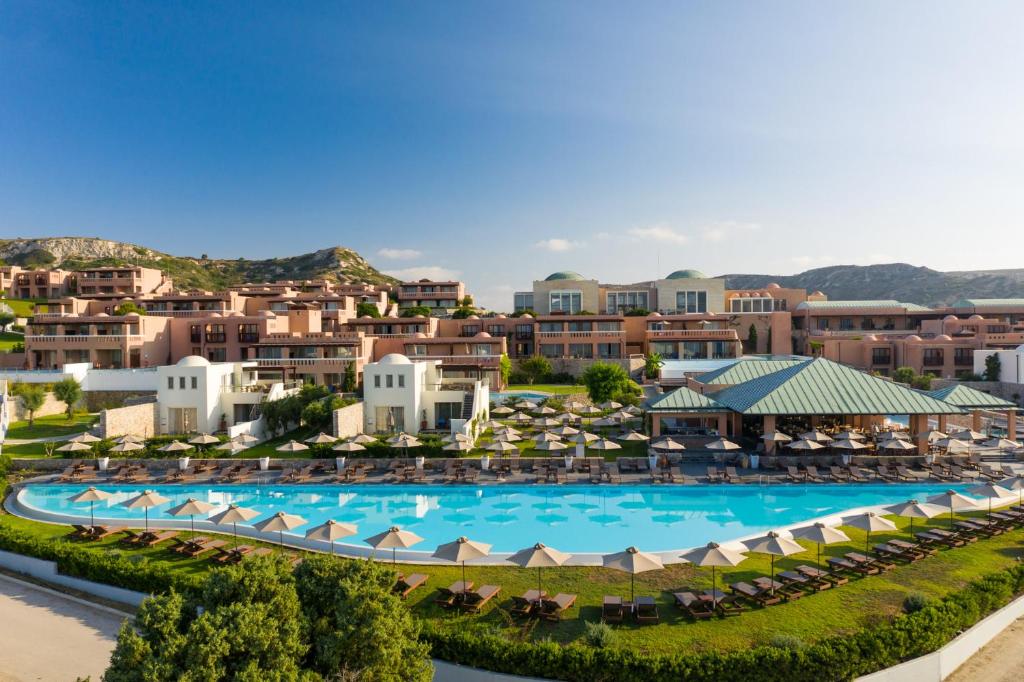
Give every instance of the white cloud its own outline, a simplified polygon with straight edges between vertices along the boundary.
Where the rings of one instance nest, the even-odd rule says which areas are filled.
[[[689,242],[689,237],[664,224],[659,224],[647,227],[635,227],[627,230],[627,234],[640,239],[681,245]]]
[[[383,258],[394,260],[411,260],[421,256],[423,252],[413,249],[382,248],[377,251],[377,255]]]
[[[423,279],[435,280],[439,281],[458,280],[461,271],[437,266],[415,266],[402,269],[385,271],[386,274],[404,281],[413,281]]]
[[[534,246],[537,248],[553,252],[563,252],[571,250],[577,247],[578,243],[562,238],[551,238],[536,242]]]
[[[743,223],[730,221],[705,226],[702,230],[702,235],[704,240],[710,242],[720,242],[733,235],[752,232],[760,230],[760,225],[756,223]]]

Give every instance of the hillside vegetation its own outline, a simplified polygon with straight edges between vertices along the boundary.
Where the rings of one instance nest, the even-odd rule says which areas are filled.
[[[332,247],[301,255],[261,260],[235,259],[213,259],[191,256],[175,256],[138,245],[94,238],[64,237],[52,238],[0,240],[0,260],[7,264],[35,267],[74,269],[88,267],[137,265],[160,269],[172,278],[177,288],[213,290],[249,282],[259,283],[281,279],[327,279],[334,282],[379,284],[394,283],[395,279],[376,270],[358,252],[342,247]]]

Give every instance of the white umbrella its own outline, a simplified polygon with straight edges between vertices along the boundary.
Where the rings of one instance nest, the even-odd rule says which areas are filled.
[[[1024,507],[1024,474],[1016,474],[998,482],[999,486],[1009,490],[1017,490],[1019,494],[1019,504]]]
[[[170,499],[160,495],[154,491],[146,491],[126,501],[121,503],[121,506],[131,509],[143,508],[145,513],[145,529],[148,533],[148,509],[170,501]]]
[[[334,555],[334,544],[336,540],[353,535],[357,533],[357,529],[356,525],[347,523],[340,523],[330,519],[325,522],[308,530],[304,536],[308,539],[326,541],[330,543],[331,550],[331,554]]]
[[[913,538],[913,520],[916,518],[931,518],[939,514],[944,513],[944,509],[936,504],[924,503],[920,503],[916,500],[912,499],[904,503],[890,506],[886,508],[887,511],[898,516],[910,519],[910,533]]]
[[[888,431],[881,435],[882,440],[896,439],[899,440],[911,440],[910,434],[905,431]]]
[[[90,504],[90,526],[95,526],[94,515],[94,505],[95,501],[101,501],[110,498],[112,494],[98,489],[91,486],[86,489],[68,498],[69,503],[77,504],[87,502]]]
[[[579,430],[572,427],[566,426],[561,426],[554,429],[550,432],[560,437],[564,437],[573,436],[579,433]]]
[[[817,522],[810,526],[793,530],[792,533],[795,537],[813,542],[817,545],[817,560],[816,565],[820,569],[820,562],[821,546],[841,542],[849,542],[850,538],[843,532],[837,528],[832,527],[820,522]]]
[[[307,439],[303,442],[313,445],[324,445],[336,442],[338,439],[330,435],[320,431],[316,436]]]
[[[535,414],[548,415],[555,414],[557,411],[554,409],[545,405],[534,410],[532,410]]]
[[[950,436],[945,438],[938,440],[933,443],[936,447],[943,448],[951,451],[954,450],[962,450],[969,447],[969,443],[952,436]]]
[[[561,422],[555,419],[544,417],[533,420],[533,425],[542,428],[555,427],[559,426]]]
[[[992,513],[992,503],[993,499],[1003,500],[1008,499],[1012,499],[1013,495],[1011,491],[1000,485],[989,482],[967,489],[972,494],[987,497],[989,501],[989,513]]]
[[[523,400],[512,405],[517,409],[533,410],[538,407],[537,403],[527,400]]]
[[[146,449],[144,445],[133,441],[125,441],[110,448],[109,452],[116,452],[120,453],[125,452],[133,452]]]
[[[366,444],[373,443],[377,442],[377,438],[370,435],[363,433],[361,433],[351,438],[349,442],[365,445]]]
[[[391,548],[393,551],[393,564],[396,564],[396,554],[397,548],[407,548],[422,541],[423,538],[409,531],[403,530],[396,526],[393,526],[387,530],[364,540],[368,544],[376,549],[384,549]]]
[[[788,448],[792,450],[811,451],[823,449],[826,446],[819,442],[811,440],[802,439],[800,440],[794,441],[788,444]]]
[[[680,451],[685,450],[685,446],[669,437],[665,437],[651,443],[651,447],[656,450],[673,451]]]
[[[587,406],[579,401],[570,401],[565,404],[565,409],[572,412],[576,412],[581,409]]]
[[[798,437],[802,440],[823,443],[831,442],[833,439],[829,436],[817,430],[813,430],[802,434]]]
[[[55,449],[58,451],[67,452],[92,451],[90,446],[82,442],[72,441]]]
[[[191,444],[196,445],[210,445],[220,443],[219,439],[209,434],[203,433],[187,441]]]
[[[501,422],[496,420],[491,419],[483,422],[479,425],[483,429],[489,429],[496,430],[500,429],[505,425]]]
[[[454,441],[442,447],[442,450],[446,451],[467,452],[473,450],[473,445],[467,442],[461,441]]]
[[[345,452],[353,452],[364,451],[367,449],[362,445],[353,441],[350,441],[341,443],[332,447],[332,451]]]
[[[236,436],[231,440],[233,440],[244,445],[250,445],[254,443],[259,442],[259,438],[256,437],[251,434],[247,433],[243,433]]]
[[[545,442],[559,441],[560,437],[552,432],[546,431],[540,433],[533,437],[533,441],[538,443]]]
[[[514,433],[506,432],[502,432],[494,438],[495,441],[511,443],[519,442],[523,440],[518,434]]]
[[[283,548],[283,532],[286,530],[291,530],[308,522],[301,517],[283,512],[278,512],[259,522],[252,524],[254,528],[262,532],[271,532],[275,531],[279,532],[280,543]]]
[[[523,423],[532,421],[531,417],[525,414],[521,413],[517,413],[508,418],[514,422]]]
[[[609,418],[621,421],[629,420],[633,418],[632,414],[624,410],[620,410],[608,415]]]
[[[832,448],[851,450],[855,450],[866,449],[868,446],[864,443],[856,440],[842,439],[838,439],[832,443]]]
[[[950,527],[952,527],[954,515],[954,510],[973,509],[977,507],[977,500],[973,499],[953,490],[948,490],[940,494],[928,498],[928,502],[932,504],[944,506],[949,508],[950,516]]]
[[[780,431],[775,431],[774,432],[763,434],[760,439],[767,442],[783,443],[793,441],[792,437]]]
[[[488,556],[492,545],[473,541],[463,535],[452,542],[439,545],[432,556],[439,559],[462,564],[462,572],[464,592],[469,592],[466,588],[466,580],[465,565],[466,561]]]
[[[614,437],[618,440],[630,442],[631,441],[636,441],[640,442],[649,440],[649,437],[636,431],[631,430]]]
[[[226,451],[233,455],[248,449],[247,446],[235,441],[228,441],[214,448],[219,451]]]
[[[725,451],[741,449],[741,446],[724,438],[719,438],[704,445],[704,448],[710,450]]]
[[[186,516],[190,516],[191,534],[194,539],[195,534],[194,523],[194,516],[198,514],[205,514],[213,509],[215,505],[193,498],[189,498],[183,503],[171,508],[166,511],[167,514],[175,517]]]
[[[605,451],[622,449],[620,445],[611,440],[604,438],[591,443],[585,446],[593,450],[600,450]]]
[[[416,447],[420,447],[423,443],[413,436],[406,434],[402,434],[397,441],[391,443],[393,447],[396,447],[402,449],[406,449]]]
[[[771,579],[773,586],[771,592],[774,593],[774,561],[776,556],[786,556],[806,551],[803,547],[793,540],[784,537],[773,531],[769,531],[765,536],[744,542],[748,550],[752,552],[769,554],[771,558]]]
[[[279,446],[275,448],[275,451],[280,452],[292,453],[309,450],[308,446],[291,439],[288,443]]]
[[[237,524],[240,522],[245,522],[259,516],[259,512],[252,509],[241,507],[235,504],[229,504],[225,510],[210,517],[208,520],[216,525],[223,525],[232,524],[234,533],[234,543],[237,547]]]
[[[633,416],[639,416],[643,414],[643,410],[635,405],[629,405],[622,409],[626,412]]]
[[[89,444],[99,442],[103,439],[101,439],[88,432],[84,432],[67,439],[71,442],[75,442]]]
[[[542,543],[538,543],[531,547],[525,548],[511,555],[507,560],[511,563],[523,568],[538,568],[538,594],[542,594],[541,571],[543,567],[557,567],[562,565],[569,559],[570,555],[546,546]]]
[[[744,554],[721,546],[717,543],[712,542],[705,546],[689,550],[679,557],[697,566],[703,567],[710,566],[712,570],[712,596],[713,604],[717,606],[717,595],[715,575],[715,567],[735,566],[748,558]]]
[[[837,439],[842,440],[849,440],[860,441],[865,440],[865,436],[861,433],[856,431],[850,430],[846,430],[837,435]]]
[[[193,446],[181,441],[173,441],[162,448],[157,449],[162,452],[182,452],[194,450]]]
[[[1014,450],[1020,448],[1021,444],[1017,441],[1009,440],[1005,438],[993,438],[984,442],[983,445],[990,448],[995,448],[1001,450]]]
[[[951,437],[963,441],[977,441],[987,439],[987,435],[970,429],[967,429],[951,434]]]
[[[127,442],[142,443],[144,442],[144,438],[130,434],[126,434],[116,439],[116,442],[120,444]]]
[[[916,439],[925,439],[928,443],[947,438],[947,434],[937,430],[930,429],[916,435]]]
[[[608,417],[596,419],[590,424],[593,426],[603,427],[608,426],[618,426],[619,423],[616,419]]]
[[[845,525],[866,531],[866,542],[865,549],[867,550],[870,543],[870,535],[872,531],[897,530],[896,524],[890,520],[878,515],[874,512],[866,512],[854,516],[843,519],[843,525]]]
[[[592,405],[589,405],[574,411],[581,415],[594,415],[602,413],[601,409]]]
[[[893,439],[888,439],[878,446],[881,450],[902,451],[913,451],[917,450],[917,446],[909,441],[895,438]]]
[[[614,401],[606,401],[598,406],[603,410],[616,410],[622,408],[622,404],[618,402]]]
[[[490,410],[491,414],[505,415],[509,415],[515,412],[512,408],[505,406],[500,406]]]
[[[499,452],[499,453],[514,452],[518,450],[516,446],[510,442],[502,440],[498,440],[491,443],[484,447],[485,450]]]
[[[441,442],[448,444],[455,442],[465,442],[472,443],[473,439],[466,435],[460,432],[456,432],[448,435],[441,439]]]
[[[548,451],[559,451],[567,449],[568,446],[556,440],[554,441],[542,441],[537,443],[534,447],[535,450]]]
[[[577,444],[581,443],[586,444],[598,440],[599,436],[585,431],[581,431],[581,432],[570,438],[570,442],[577,443]]]
[[[631,596],[630,601],[634,602],[635,588],[635,574],[652,570],[659,570],[664,568],[662,560],[658,555],[642,552],[632,546],[625,551],[601,556],[604,567],[629,573],[631,577]]]

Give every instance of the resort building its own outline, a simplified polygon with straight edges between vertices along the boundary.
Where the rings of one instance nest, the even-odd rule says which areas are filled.
[[[425,307],[430,309],[432,316],[447,316],[453,313],[455,309],[461,305],[466,296],[466,291],[464,283],[459,281],[435,281],[424,279],[419,281],[409,282],[403,282],[394,288],[394,294],[400,311],[416,307]]]

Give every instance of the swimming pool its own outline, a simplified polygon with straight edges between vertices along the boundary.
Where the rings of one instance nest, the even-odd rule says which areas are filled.
[[[705,544],[709,541],[726,541],[861,507],[925,498],[952,488],[963,491],[965,485],[913,484],[655,486],[649,485],[592,486],[498,485],[474,487],[378,485],[164,485],[150,486],[104,485],[100,488],[115,495],[95,505],[96,519],[143,521],[143,510],[129,510],[119,504],[143,490],[156,490],[171,501],[149,510],[149,519],[170,519],[163,511],[192,497],[217,505],[213,515],[232,502],[260,512],[254,522],[280,510],[300,516],[309,522],[293,532],[300,539],[304,531],[329,519],[358,525],[359,533],[350,540],[354,544],[395,524],[425,538],[414,550],[432,551],[435,546],[463,535],[493,545],[493,553],[512,552],[539,541],[569,553],[606,553],[634,545],[646,551],[663,552]],[[28,509],[89,519],[89,505],[68,503],[67,498],[85,488],[82,484],[31,484],[19,493],[18,502]]]
[[[511,392],[491,392],[489,397],[490,401],[499,405],[509,398],[514,398],[518,400],[526,400],[536,402],[553,396],[549,394],[537,392],[525,391],[513,391]]]

